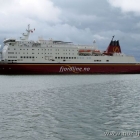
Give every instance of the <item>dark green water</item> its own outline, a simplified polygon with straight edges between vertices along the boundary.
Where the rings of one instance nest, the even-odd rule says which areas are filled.
[[[44,75],[42,76],[0,76],[0,140],[125,140],[140,139],[139,135],[113,136],[106,136],[104,132],[109,132],[111,131],[124,133],[125,132],[140,132],[140,75],[63,75],[54,76]]]

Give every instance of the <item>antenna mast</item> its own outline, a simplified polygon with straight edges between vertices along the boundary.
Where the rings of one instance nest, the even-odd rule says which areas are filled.
[[[19,38],[22,40],[28,40],[30,33],[30,32],[34,32],[32,31],[34,30],[30,29],[30,24],[28,24],[28,29],[26,29],[26,32],[28,33],[23,33],[22,36],[24,36]]]

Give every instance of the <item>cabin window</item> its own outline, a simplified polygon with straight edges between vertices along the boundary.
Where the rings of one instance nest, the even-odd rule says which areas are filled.
[[[109,60],[106,60],[106,62],[109,62]]]
[[[14,52],[8,52],[8,54],[14,54]]]

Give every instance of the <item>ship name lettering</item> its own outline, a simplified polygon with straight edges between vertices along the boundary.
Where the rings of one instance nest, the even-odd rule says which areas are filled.
[[[90,71],[90,68],[84,68],[72,66],[67,65],[65,66],[61,66],[59,72],[69,72],[67,71],[77,73],[84,71]]]

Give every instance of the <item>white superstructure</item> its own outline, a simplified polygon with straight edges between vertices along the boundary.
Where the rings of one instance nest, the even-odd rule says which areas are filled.
[[[114,63],[136,63],[136,61],[134,57],[125,55],[121,53],[115,53],[111,56],[103,54],[103,51],[96,50],[96,46],[94,45],[90,46],[86,45],[74,45],[74,44],[70,42],[57,41],[50,39],[52,40],[46,40],[40,39],[36,41],[28,40],[29,36],[32,31],[28,25],[27,33],[23,33],[23,38],[22,36],[19,40],[12,38],[11,38],[4,40],[4,46],[1,53],[2,63],[65,63]]]

